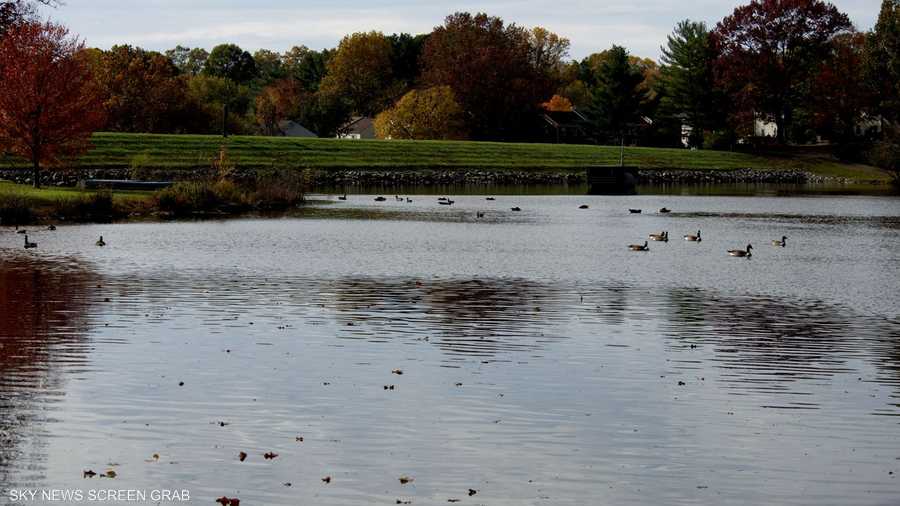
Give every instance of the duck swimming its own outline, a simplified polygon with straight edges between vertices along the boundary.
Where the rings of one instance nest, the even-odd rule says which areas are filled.
[[[746,257],[748,258],[752,256],[751,249],[752,251],[752,245],[748,244],[746,250],[728,250],[728,255],[735,257]]]
[[[635,251],[649,251],[648,244],[647,240],[643,245],[633,244],[632,244],[628,246],[630,250]]]

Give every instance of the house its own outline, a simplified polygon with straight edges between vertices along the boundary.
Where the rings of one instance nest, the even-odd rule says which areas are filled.
[[[290,137],[300,137],[313,138],[318,137],[315,133],[309,130],[300,124],[290,120],[283,120],[278,123],[278,131],[275,135]]]
[[[336,137],[342,139],[375,139],[374,118],[365,116],[353,116],[351,120],[340,128]]]
[[[546,111],[541,114],[544,141],[557,143],[582,143],[589,142],[590,123],[588,119],[580,112],[574,109],[567,111]]]

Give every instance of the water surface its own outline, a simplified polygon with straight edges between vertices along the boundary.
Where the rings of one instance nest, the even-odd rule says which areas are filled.
[[[242,504],[445,504],[452,498],[463,504],[897,504],[900,494],[900,200],[882,197],[499,196],[494,202],[472,194],[440,207],[433,196],[412,196],[412,203],[358,196],[284,219],[75,226],[28,234],[40,247],[26,252],[10,229],[0,232],[0,483],[5,501],[11,488],[189,489],[194,504],[209,504],[222,495],[241,498]],[[661,230],[670,230],[670,243],[650,243],[650,252],[633,253],[625,247]],[[725,250],[754,244],[751,260],[728,257]],[[102,473],[116,471],[116,478],[83,478],[85,469]],[[690,244],[679,237],[702,229],[703,242]],[[92,244],[101,233],[109,245],[101,250]],[[788,235],[786,249],[769,243]]]

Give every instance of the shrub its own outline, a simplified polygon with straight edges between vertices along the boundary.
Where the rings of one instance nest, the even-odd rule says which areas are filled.
[[[121,213],[116,209],[112,194],[108,191],[100,191],[87,195],[79,196],[74,198],[58,199],[53,206],[54,214],[61,219],[77,221],[110,221]]]
[[[32,220],[34,213],[28,201],[22,193],[18,192],[0,193],[0,224],[7,225],[14,225],[27,223]]]

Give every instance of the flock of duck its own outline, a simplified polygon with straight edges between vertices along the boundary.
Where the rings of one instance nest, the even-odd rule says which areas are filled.
[[[19,229],[17,224],[15,227],[15,233],[19,234],[24,235],[24,249],[34,249],[38,247],[38,244],[29,240],[28,231],[24,229]],[[101,235],[95,243],[96,246],[101,247],[107,246],[102,235]],[[51,224],[44,230],[49,231],[56,231],[56,226]]]
[[[745,249],[735,249],[727,250],[728,255],[735,257],[741,257],[748,258],[752,257],[752,252],[753,248],[752,244],[748,244]],[[649,234],[649,239],[653,241],[668,242],[669,238],[668,231],[661,231],[663,232]],[[697,230],[696,234],[687,234],[683,236],[684,240],[690,242],[702,242],[701,230]],[[649,241],[645,241],[644,244],[631,244],[627,247],[632,251],[649,251]],[[787,236],[783,236],[780,240],[771,240],[772,245],[778,247],[786,247]],[[437,199],[440,205],[451,205],[456,202],[446,197],[441,197]],[[401,197],[395,194],[394,199],[399,202],[404,202],[411,203],[413,199]],[[641,214],[643,209],[630,208],[628,213],[635,214]],[[672,213],[670,209],[663,207],[658,210],[659,213],[664,214]],[[383,202],[388,199],[382,196],[379,196],[374,199],[377,202]],[[482,219],[485,215],[485,212],[477,211],[475,216]],[[512,211],[517,212],[522,210],[519,206],[509,208]],[[578,209],[589,209],[588,204],[581,204]],[[341,200],[347,200],[347,194],[337,197]],[[495,197],[487,197],[486,201],[494,201]]]

